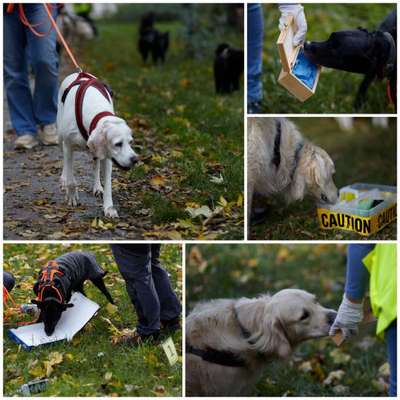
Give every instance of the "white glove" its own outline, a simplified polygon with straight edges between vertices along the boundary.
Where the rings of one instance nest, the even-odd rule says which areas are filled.
[[[361,304],[350,302],[347,298],[345,294],[344,294],[342,302],[339,308],[338,313],[333,324],[330,329],[329,334],[330,336],[334,336],[338,331],[342,331],[344,338],[347,339],[351,336],[358,334],[358,325],[363,319],[363,303],[359,303]]]
[[[279,9],[281,13],[281,16],[279,20],[279,30],[281,31],[285,28],[285,24],[286,20],[289,15],[293,15],[297,29],[296,33],[293,39],[293,45],[296,46],[300,44],[304,43],[307,30],[307,25],[306,18],[304,12],[304,8],[299,4],[279,4]]]

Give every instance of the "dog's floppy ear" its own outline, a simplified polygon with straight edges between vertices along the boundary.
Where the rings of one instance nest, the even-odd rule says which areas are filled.
[[[316,152],[314,152],[312,161],[311,162],[309,167],[311,168],[309,170],[310,174],[311,182],[317,184],[318,186],[322,186],[324,182],[324,180],[327,176],[328,174],[326,162],[326,156],[325,158],[320,154]],[[329,162],[332,166],[333,168],[333,162],[328,156]]]
[[[302,200],[304,197],[306,186],[306,182],[305,177],[301,174],[295,174],[294,179],[293,179],[290,192],[290,196],[288,196],[287,200],[294,201]]]
[[[271,345],[275,351],[278,356],[282,358],[286,358],[292,353],[292,348],[290,343],[286,335],[286,332],[281,321],[277,316],[272,323],[271,341]]]
[[[106,123],[97,126],[91,133],[87,142],[87,145],[89,149],[96,158],[103,161],[106,157],[106,150],[107,146],[106,139],[107,141],[106,134]]]

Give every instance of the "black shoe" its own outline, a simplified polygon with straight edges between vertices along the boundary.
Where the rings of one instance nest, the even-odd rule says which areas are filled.
[[[259,114],[263,111],[261,111],[262,107],[261,106],[261,102],[257,101],[249,103],[248,102],[247,113],[250,114]]]
[[[250,223],[252,226],[260,224],[266,221],[268,212],[267,208],[261,207],[256,207],[252,209],[250,220]]]
[[[177,331],[181,329],[181,327],[180,318],[178,317],[175,318],[170,320],[161,320],[161,331],[164,333],[172,333]]]
[[[146,344],[153,344],[157,343],[160,337],[160,333],[159,332],[148,335],[141,335],[137,333],[133,336],[128,339],[130,340],[127,340],[127,343],[135,347],[138,346]]]

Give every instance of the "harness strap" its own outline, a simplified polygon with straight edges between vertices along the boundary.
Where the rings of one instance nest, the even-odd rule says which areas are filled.
[[[89,129],[89,136],[96,127],[100,119],[107,116],[116,116],[112,113],[107,111],[104,111],[97,114],[96,115],[91,122]]]
[[[186,347],[186,353],[193,354],[201,358],[205,361],[224,366],[231,367],[245,367],[246,365],[245,361],[233,353],[226,351],[221,351],[210,348],[204,350],[195,348],[188,343]]]
[[[64,103],[69,92],[74,86],[78,86],[75,99],[75,115],[78,128],[83,137],[87,141],[91,132],[95,129],[99,120],[106,116],[114,116],[113,113],[105,111],[97,114],[91,122],[88,132],[83,123],[83,102],[85,93],[89,87],[94,87],[105,97],[107,101],[111,103],[111,96],[105,85],[93,75],[84,72],[80,72],[77,77],[64,91],[61,100]]]
[[[54,285],[54,280],[57,275],[62,276],[65,274],[60,270],[59,264],[53,260],[48,262],[46,266],[42,268],[40,275],[40,279],[38,297],[39,301],[43,301],[43,296],[44,290],[49,289],[53,290],[56,294],[60,302],[63,303],[64,299],[59,289]]]
[[[276,120],[276,127],[277,133],[275,137],[273,155],[272,162],[275,166],[277,170],[278,169],[280,165],[281,159],[280,147],[281,143],[281,137],[282,133],[281,128],[281,122],[280,120]]]

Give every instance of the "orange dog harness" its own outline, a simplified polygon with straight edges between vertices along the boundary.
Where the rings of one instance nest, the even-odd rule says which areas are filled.
[[[49,288],[55,292],[57,296],[61,303],[63,303],[64,299],[59,289],[55,285],[54,279],[57,275],[61,276],[65,274],[60,270],[59,264],[55,261],[50,261],[46,266],[42,268],[40,275],[40,281],[39,286],[38,297],[39,301],[43,301],[43,294],[44,290]]]

